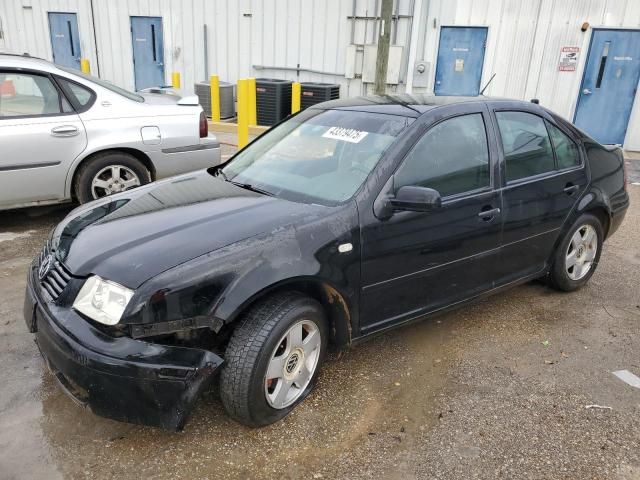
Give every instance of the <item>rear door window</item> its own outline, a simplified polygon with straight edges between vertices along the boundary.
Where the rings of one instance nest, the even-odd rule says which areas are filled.
[[[544,121],[541,117],[526,112],[508,111],[495,112],[501,137],[506,166],[505,164],[507,182],[514,181],[554,171],[555,165],[552,147]]]
[[[48,76],[24,73],[0,72],[0,118],[23,117],[33,116],[56,115],[69,111],[70,107],[61,97],[58,90]]]
[[[558,128],[547,121],[547,125],[556,154],[557,164],[557,168],[560,170],[573,167],[580,165],[580,158],[577,145],[563,132]]]

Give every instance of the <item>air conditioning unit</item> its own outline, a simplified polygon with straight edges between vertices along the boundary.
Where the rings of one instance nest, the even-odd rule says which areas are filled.
[[[287,117],[291,112],[292,81],[288,80],[263,78],[256,78],[256,95],[257,121],[258,125],[270,126],[275,124]]]
[[[323,102],[340,98],[340,87],[338,84],[334,84],[311,82],[303,82],[301,85],[301,109],[305,109],[313,105]]]
[[[234,89],[234,85],[227,82],[219,81],[220,101],[220,113],[221,119],[227,119],[235,116]],[[201,82],[194,85],[194,90],[207,117],[211,117],[211,109],[210,86],[210,82]]]

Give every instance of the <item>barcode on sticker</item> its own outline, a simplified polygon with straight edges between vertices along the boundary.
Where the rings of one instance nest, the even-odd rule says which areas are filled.
[[[358,143],[367,136],[368,132],[348,128],[340,127],[330,127],[323,135],[323,137],[332,139],[345,141],[353,143]]]

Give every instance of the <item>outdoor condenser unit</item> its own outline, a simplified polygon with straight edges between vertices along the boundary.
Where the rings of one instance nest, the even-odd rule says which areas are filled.
[[[334,84],[311,82],[303,82],[301,85],[301,109],[305,109],[315,104],[331,100],[338,99],[340,96],[340,87],[338,84]]]
[[[220,93],[220,113],[221,119],[227,119],[235,116],[234,89],[234,85],[227,82],[219,81]],[[201,82],[195,84],[194,89],[196,95],[198,95],[199,101],[207,117],[211,117],[211,110],[210,87],[209,82]]]
[[[291,112],[292,81],[288,80],[261,78],[256,78],[256,93],[257,121],[258,125],[270,126],[275,124],[288,116]]]

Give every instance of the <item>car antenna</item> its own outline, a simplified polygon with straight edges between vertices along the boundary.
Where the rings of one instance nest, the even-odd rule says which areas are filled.
[[[496,73],[494,73],[489,80],[482,89],[479,94],[479,95],[483,95],[484,92],[492,81],[496,75]]]

